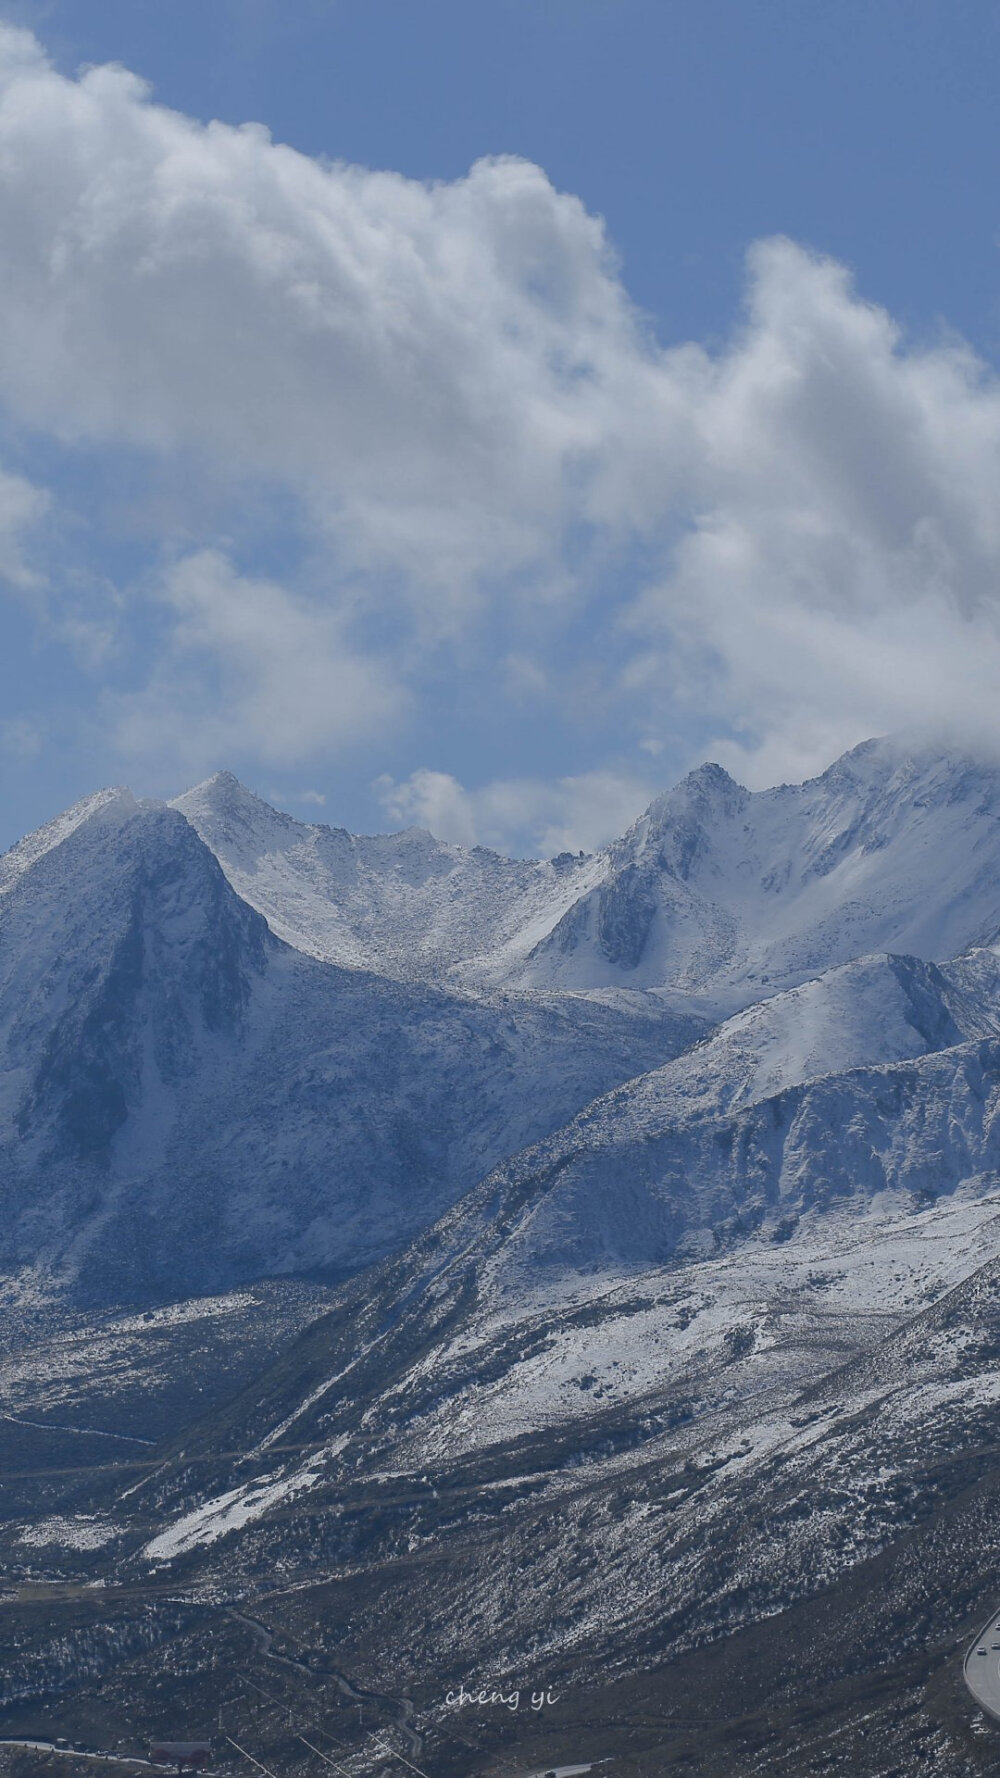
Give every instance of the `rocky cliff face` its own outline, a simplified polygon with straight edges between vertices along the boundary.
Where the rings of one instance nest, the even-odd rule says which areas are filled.
[[[4,1172],[0,1265],[41,1267],[92,1298],[185,1292],[287,1271],[337,1273],[367,1262],[416,1232],[509,1151],[555,1125],[598,1090],[681,1048],[699,1028],[698,1019],[648,1006],[637,1011],[579,1001],[494,1004],[319,961],[277,940],[261,915],[236,894],[212,853],[179,810],[137,802],[127,792],[90,801],[8,858],[0,892],[0,1143]]]
[[[70,1707],[139,1729],[155,1704],[241,1707],[249,1661],[332,1714],[348,1672],[427,1771],[512,1763],[534,1772],[596,1756],[706,1774],[813,1773],[834,1748],[852,1774],[930,1768],[954,1778],[988,1767],[958,1698],[956,1652],[995,1603],[1000,1245],[1000,782],[993,768],[876,745],[858,749],[813,783],[750,796],[715,767],[691,775],[600,856],[536,865],[459,852],[418,833],[370,840],[293,823],[224,777],[166,808],[114,792],[90,799],[0,860],[0,1307],[21,1345],[0,1357],[0,1397],[13,1493],[0,1527],[0,1559],[18,1581],[57,1575],[50,1622],[36,1595],[4,1604],[7,1712]],[[449,1719],[441,1697],[475,1672],[562,1688],[564,1711],[544,1724]],[[287,1711],[261,1711],[256,1692],[234,1736],[277,1770],[290,1758]],[[352,1710],[335,1719],[352,1765],[382,1764],[386,1746]],[[218,1289],[266,1273],[264,1286],[126,1315],[110,1307]],[[224,1355],[251,1334],[258,1363]]]
[[[705,765],[655,802],[622,838],[591,858],[566,857],[539,863],[446,846],[417,830],[373,838],[292,822],[223,773],[177,800],[242,897],[263,913],[276,934],[310,954],[396,976],[487,990],[675,989],[698,998],[717,1017],[866,952],[897,951],[939,962],[992,939],[1000,929],[1000,772],[988,764],[877,741],[856,748],[811,782],[750,794],[717,765]]]
[[[890,742],[869,742],[847,755],[815,781],[749,794],[717,766],[704,766],[653,805],[600,859],[597,881],[539,938],[520,970],[518,980],[583,988],[599,984],[679,987],[728,1012],[867,952],[891,950],[940,961],[992,940],[1000,928],[997,872],[1000,865],[1000,774],[994,767],[936,754],[910,754]]]
[[[0,1151],[4,1158],[3,1267],[44,1265],[96,1294],[212,1288],[263,1273],[348,1270],[401,1246],[500,1165],[526,1182],[536,1161],[520,1152],[543,1140],[542,1173],[558,1162],[559,1191],[542,1194],[517,1240],[549,1276],[561,1267],[655,1263],[728,1229],[767,1227],[847,1194],[865,1200],[888,1189],[952,1189],[992,1168],[997,979],[990,941],[1000,923],[1000,775],[992,768],[869,743],[808,784],[752,795],[710,765],[658,800],[623,838],[594,858],[537,864],[444,846],[418,831],[369,839],[294,823],[223,774],[169,806],[101,792],[26,840],[0,863]]]
[[[8,1064],[20,1077],[20,1090],[12,1110],[19,1139],[57,1156],[108,1159],[114,1136],[145,1103],[196,1078],[212,1045],[240,1042],[255,983],[262,979],[275,946],[264,920],[233,894],[220,868],[182,817],[165,808],[142,809],[126,794],[89,815],[59,844],[44,852],[9,883],[0,903],[0,990]]]

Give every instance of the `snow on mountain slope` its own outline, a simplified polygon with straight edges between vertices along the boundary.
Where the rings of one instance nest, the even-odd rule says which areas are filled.
[[[273,941],[262,918],[234,897],[215,861],[181,817],[162,806],[137,804],[128,791],[78,806],[63,823],[42,831],[49,844],[22,843],[19,871],[10,873],[0,903],[0,1118],[16,1128],[22,1161],[41,1152],[37,1143],[55,1140],[53,1152],[77,1159],[105,1151],[154,1075],[162,1092],[197,1074],[211,1048],[240,1034],[253,979],[262,973]]]
[[[734,1110],[808,1080],[868,1064],[882,1064],[953,1046],[968,1038],[1000,1034],[1000,964],[989,954],[992,969],[981,974],[977,992],[953,986],[946,971],[913,958],[884,955],[859,959],[742,1011],[671,1063],[625,1088],[616,1099],[616,1114],[638,1127],[652,1116],[680,1121],[691,1115]]]
[[[887,1073],[940,1052],[926,1123],[936,1120],[950,1068],[956,1101],[976,1124],[974,1070],[990,1075],[998,989],[994,939],[1000,890],[1000,772],[953,758],[913,757],[882,741],[857,749],[809,784],[752,795],[710,766],[658,801],[624,839],[596,858],[524,863],[443,846],[419,831],[367,840],[291,822],[223,774],[168,808],[113,791],[84,802],[0,863],[0,1146],[6,1159],[3,1264],[47,1262],[160,1290],[179,1264],[185,1287],[211,1290],[259,1273],[360,1264],[404,1243],[503,1161],[538,1199],[521,1245],[545,1255],[544,1268],[656,1263],[732,1224],[782,1221],[795,1207],[846,1191],[863,1200],[901,1172],[877,1102]],[[955,1149],[956,1116],[940,1136],[948,1183],[991,1163],[988,1115],[963,1159]],[[914,939],[916,955],[852,956],[873,933]],[[679,1056],[727,1006],[741,1007],[712,1037]],[[910,1142],[917,1114],[904,1093],[897,1136]],[[562,1183],[552,1197],[527,1182],[554,1166]],[[921,959],[984,940],[947,967]],[[351,959],[348,970],[320,960],[322,951]]]
[[[503,858],[484,848],[465,849],[440,842],[421,829],[376,836],[358,836],[322,825],[304,825],[277,811],[224,771],[174,800],[173,806],[184,814],[216,856],[237,893],[263,914],[276,935],[308,954],[348,966],[367,968],[405,979],[445,977],[452,968],[485,954],[513,952],[521,958],[593,881],[601,866],[592,859],[567,855],[544,863]]]
[[[880,1201],[884,1193],[905,1193],[919,1203],[959,1189],[979,1193],[995,1184],[1000,1166],[1000,1041],[988,1039],[894,1063],[821,1076],[734,1109],[681,1107],[675,1092],[660,1093],[656,1079],[614,1091],[562,1132],[507,1168],[483,1188],[483,1218],[492,1221],[510,1194],[519,1208],[495,1267],[497,1286],[517,1296],[583,1270],[626,1271],[732,1245],[760,1227],[780,1242],[805,1212]]]
[[[0,1158],[3,1168],[0,1268],[47,1266],[93,1297],[204,1290],[265,1274],[351,1268],[407,1240],[510,1151],[550,1130],[604,1087],[676,1052],[700,1029],[695,1021],[568,997],[551,1007],[536,999],[505,1007],[322,963],[285,946],[232,890],[215,859],[180,811],[120,794],[83,806],[36,844],[23,847],[0,896]]]
[[[655,801],[624,837],[593,857],[564,856],[541,864],[443,844],[420,830],[370,837],[298,823],[274,810],[224,772],[176,799],[241,895],[288,942],[309,954],[405,979],[450,980],[469,989],[570,990],[667,989],[694,997],[715,1018],[860,955],[886,950],[939,961],[992,941],[1000,931],[1000,769],[955,755],[911,751],[892,740],[866,742],[807,783],[750,794],[716,765],[706,765]]]
[[[816,780],[754,794],[742,789],[720,767],[707,764],[658,801],[607,854],[604,874],[535,948],[517,979],[522,983],[590,987],[597,984],[670,985],[713,996],[729,1010],[859,955],[886,950],[940,961],[993,940],[1000,929],[1000,769],[956,756],[909,752],[893,741],[871,741],[846,754]]]
[[[559,1742],[534,1743],[517,1761],[527,1771],[590,1752],[597,1697],[604,1758],[631,1760],[657,1684],[655,1733],[681,1736],[650,1769],[710,1769],[701,1753],[716,1717],[722,1724],[710,1770],[743,1773],[814,1771],[853,1713],[861,1723],[843,1770],[869,1774],[943,1768],[921,1733],[902,1767],[898,1716],[870,1758],[873,1711],[894,1702],[908,1719],[926,1691],[921,1661],[931,1644],[951,1699],[965,1618],[982,1621],[997,1556],[995,1434],[1000,1399],[997,1195],[991,1203],[943,1203],[911,1216],[819,1219],[779,1247],[757,1239],[741,1251],[611,1288],[585,1279],[575,1300],[492,1323],[460,1267],[415,1296],[416,1275],[398,1261],[337,1291],[333,1307],[234,1399],[179,1430],[123,1488],[121,1474],[61,1479],[56,1507],[15,1505],[0,1528],[0,1547],[10,1581],[55,1574],[78,1595],[39,1635],[37,1599],[28,1626],[9,1609],[5,1690],[38,1709],[59,1675],[64,1697],[161,1699],[165,1659],[184,1676],[209,1669],[214,1693],[245,1678],[251,1634],[233,1636],[233,1606],[267,1625],[279,1660],[293,1658],[311,1691],[345,1672],[370,1689],[418,1701],[424,1766],[454,1719],[443,1698],[464,1672],[512,1689],[529,1679],[585,1695]],[[165,1617],[179,1595],[201,1611],[160,1633],[170,1651],[139,1664],[119,1654],[122,1603],[137,1586]],[[287,1720],[255,1712],[256,1751],[278,1770]],[[787,1697],[805,1751],[790,1761],[781,1710]],[[805,1702],[829,1684],[834,1694],[818,1730]],[[65,1654],[96,1646],[104,1658],[69,1673]],[[493,1748],[510,1756],[511,1728],[505,1718]],[[639,1697],[620,1688],[630,1674],[642,1676]],[[965,1757],[946,1766],[954,1778],[973,1770]],[[703,1650],[684,1680],[684,1650]],[[462,1718],[463,1757],[474,1724]]]
[[[496,1170],[427,1236],[430,1268],[439,1266],[437,1255],[476,1254],[480,1286],[516,1303],[576,1289],[582,1276],[614,1278],[738,1245],[757,1231],[781,1243],[806,1213],[853,1205],[859,1213],[889,1192],[923,1203],[960,1189],[977,1194],[996,1184],[1000,1159],[1000,962],[986,950],[945,968],[893,956],[863,959],[740,1013],[670,1063],[615,1088],[576,1116],[566,1128]]]
[[[570,1297],[511,1302],[492,1293],[482,1251],[468,1250],[428,1273],[431,1238],[343,1289],[328,1315],[235,1402],[221,1424],[208,1419],[184,1441],[185,1466],[156,1490],[164,1528],[141,1551],[156,1563],[205,1548],[297,1503],[307,1512],[375,1481],[421,1478],[429,1501],[428,1475],[452,1474],[442,1491],[445,1538],[457,1528],[448,1492],[476,1475],[485,1509],[489,1486],[561,1489],[627,1473],[637,1461],[663,1461],[674,1485],[723,1450],[742,1462],[766,1462],[777,1445],[811,1446],[814,1411],[795,1416],[794,1404],[828,1372],[843,1420],[872,1400],[870,1353],[892,1340],[895,1330],[924,1311],[913,1345],[925,1378],[933,1369],[926,1338],[927,1306],[1000,1253],[1000,1194],[968,1202],[946,1201],[917,1213],[836,1214],[808,1219],[779,1247],[757,1236],[733,1254],[645,1272],[641,1281],[579,1276]],[[846,1360],[860,1373],[852,1390],[840,1378]],[[488,1454],[491,1467],[469,1471],[468,1462]],[[281,1522],[269,1529],[272,1546],[283,1536]],[[239,1572],[238,1539],[229,1546]]]
[[[0,896],[8,894],[23,874],[47,852],[55,849],[82,824],[105,812],[110,820],[121,818],[123,811],[133,811],[137,805],[130,791],[122,786],[102,790],[85,798],[12,846],[0,859]]]
[[[890,1636],[900,1658],[951,1627],[989,1582],[997,1477],[984,1475],[1000,1411],[1000,957],[997,950],[999,774],[957,759],[914,758],[881,742],[858,750],[811,784],[751,796],[712,767],[692,776],[601,858],[565,865],[572,906],[556,916],[548,868],[477,859],[416,834],[372,842],[300,828],[217,780],[200,817],[229,881],[183,811],[104,797],[21,851],[0,882],[0,1072],[6,1113],[0,1258],[73,1267],[96,1298],[202,1290],[256,1274],[379,1262],[329,1293],[329,1309],[237,1397],[178,1429],[135,1483],[72,1481],[58,1510],[15,1509],[0,1531],[8,1571],[146,1583],[162,1563],[186,1599],[233,1602],[284,1581],[270,1604],[320,1669],[434,1700],[447,1673],[570,1673],[584,1695],[596,1671],[669,1673],[677,1655],[815,1601],[814,1614],[776,1628],[775,1693],[799,1706],[836,1660],[881,1671]],[[38,1697],[54,1671],[25,1639],[12,1682]],[[127,1362],[146,1319],[108,1330],[99,1363]],[[696,1735],[716,1712],[733,1755],[731,1700],[696,1690]],[[412,972],[474,983],[467,996],[404,978],[407,946],[422,952]],[[674,1016],[683,1002],[728,1015],[709,1032]],[[70,1399],[51,1357],[41,1360],[50,1402]],[[231,886],[237,881],[295,945],[282,943]],[[183,1671],[205,1670],[206,1641],[185,1645]],[[245,1663],[211,1625],[212,1659]],[[896,1540],[902,1554],[891,1572],[872,1567]],[[102,1611],[101,1588],[79,1586],[88,1610]],[[750,1670],[738,1643],[729,1675]],[[557,1763],[550,1746],[523,1769]]]
[[[947,1200],[915,1214],[844,1213],[804,1218],[789,1240],[778,1245],[758,1236],[731,1253],[647,1273],[610,1284],[582,1275],[570,1300],[513,1304],[483,1291],[459,1332],[444,1337],[431,1365],[421,1361],[383,1400],[384,1414],[407,1422],[392,1459],[402,1468],[415,1470],[580,1419],[583,1395],[597,1413],[644,1401],[666,1382],[675,1396],[708,1406],[735,1361],[754,1356],[742,1386],[752,1412],[752,1396],[803,1384],[855,1349],[877,1344],[895,1320],[910,1316],[1000,1252],[1000,1193],[969,1201]],[[426,1386],[432,1374],[439,1386],[435,1397]]]
[[[405,1250],[351,1286],[306,1366],[282,1369],[241,1426],[225,1434],[230,1448],[246,1450],[264,1489],[316,1490],[340,1472],[349,1428],[364,1420],[365,1461],[410,1472],[612,1412],[665,1390],[685,1411],[663,1421],[675,1443],[695,1399],[719,1409],[719,1377],[751,1351],[757,1392],[797,1390],[838,1358],[883,1337],[888,1325],[999,1252],[1000,961],[985,952],[951,972],[907,957],[866,958],[738,1015],[671,1063],[613,1090],[562,1131],[497,1170]],[[155,1539],[146,1552],[159,1560],[203,1542],[199,1512],[184,1520],[186,1543]],[[272,1445],[293,1436],[316,1447],[275,1471]],[[240,1466],[249,1523],[280,1496],[256,1491]]]

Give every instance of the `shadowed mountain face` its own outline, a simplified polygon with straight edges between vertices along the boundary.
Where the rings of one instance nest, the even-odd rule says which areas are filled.
[[[254,984],[262,978],[275,945],[263,919],[234,896],[212,856],[183,819],[167,808],[140,809],[126,792],[87,814],[71,833],[9,878],[0,901],[0,991],[8,1065],[7,1102],[22,1143],[52,1158],[109,1159],[113,1138],[151,1095],[175,1092],[197,1075],[213,1046],[241,1043]]]
[[[530,1273],[661,1262],[846,1196],[863,1201],[892,1185],[934,1192],[990,1170],[997,972],[992,950],[967,946],[991,936],[1000,918],[1000,779],[992,769],[869,743],[809,784],[751,796],[716,766],[694,773],[601,855],[536,864],[445,846],[416,831],[370,839],[291,822],[223,773],[170,806],[136,802],[127,791],[99,793],[22,843],[0,863],[0,1150],[6,1158],[0,1266],[37,1267],[96,1298],[217,1288],[260,1274],[343,1273],[404,1244],[501,1163],[518,1178],[558,1173],[559,1191],[542,1193],[512,1248]],[[917,956],[857,956],[873,934],[892,948],[913,940]],[[690,1049],[734,1002],[740,1009]]]
[[[267,1273],[343,1271],[371,1259],[422,1227],[509,1150],[553,1127],[596,1092],[682,1047],[700,1027],[697,1018],[576,1001],[492,1004],[323,963],[287,947],[231,888],[212,854],[178,810],[136,803],[126,792],[93,800],[8,857],[0,892],[0,1052],[4,1214],[0,1250],[4,1269],[40,1265],[93,1299],[210,1288]]]
[[[560,1288],[567,1276],[623,1272],[729,1249],[759,1231],[775,1242],[785,1241],[803,1216],[852,1205],[859,1211],[889,1192],[920,1205],[957,1190],[988,1190],[1000,1173],[1000,977],[994,967],[986,1003],[965,1007],[976,1041],[962,1042],[942,995],[935,1010],[927,976],[947,977],[911,960],[867,960],[800,990],[766,1005],[755,1023],[744,1013],[678,1060],[618,1088],[586,1109],[568,1127],[500,1168],[466,1204],[457,1240],[463,1240],[476,1203],[485,1226],[494,1227],[499,1201],[506,1240],[494,1263],[494,1278],[514,1300],[539,1288]],[[846,1033],[833,1009],[815,1006],[822,985],[835,1003],[841,991],[867,993],[872,1024]],[[810,1073],[807,1043],[825,1010],[832,1018],[823,1033],[826,1065]]]
[[[1000,927],[1000,770],[962,757],[909,753],[891,741],[866,742],[809,783],[750,794],[716,765],[705,765],[655,802],[621,839],[596,855],[537,864],[443,845],[422,832],[363,838],[279,816],[224,773],[177,800],[239,891],[292,944],[313,954],[402,976],[496,986],[573,989],[670,987],[697,999],[716,1017],[866,953],[895,950],[938,962],[992,941]]]
[[[625,979],[644,986],[666,983],[712,997],[727,1011],[868,952],[892,949],[939,961],[992,940],[1000,927],[996,884],[1000,853],[1000,771],[957,758],[907,755],[890,742],[869,742],[849,753],[815,781],[750,794],[717,766],[705,765],[663,797],[604,856],[599,879],[534,947],[525,964],[524,979],[582,986]]]
[[[433,1778],[611,1760],[624,1778],[682,1769],[702,1778],[837,1769],[866,1778],[925,1768],[950,1778],[993,1770],[960,1694],[955,1655],[994,1601],[1000,1485],[1000,1294],[1000,776],[992,768],[869,743],[809,784],[751,795],[714,766],[695,773],[600,855],[534,864],[443,846],[421,832],[367,839],[290,822],[224,774],[166,807],[112,791],[87,800],[0,860],[0,1412],[9,1449],[0,1555],[15,1584],[0,1602],[0,1723],[27,1735],[41,1710],[101,1747],[168,1708],[217,1720],[271,1770],[307,1772],[290,1720],[323,1722],[358,1778],[383,1771],[387,1736]],[[448,1715],[447,1690],[482,1673],[505,1688],[548,1686],[564,1701],[549,1717]]]

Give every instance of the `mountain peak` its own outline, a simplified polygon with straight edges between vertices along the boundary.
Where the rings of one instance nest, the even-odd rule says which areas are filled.
[[[671,838],[681,850],[676,862],[682,874],[705,823],[739,813],[751,795],[717,762],[707,761],[691,771],[676,785],[655,798],[618,847],[635,843],[660,845]]]
[[[195,788],[203,790],[215,790],[243,794],[251,794],[234,773],[227,769],[220,769],[211,775]]]
[[[265,807],[271,807],[228,769],[221,769],[170,801],[172,807],[180,807],[187,802],[211,803],[215,806],[233,802],[260,804]]]
[[[21,839],[0,859],[0,896],[7,894],[33,864],[69,839],[79,828],[96,819],[116,822],[133,817],[140,806],[130,789],[122,785],[101,790],[83,798],[40,828]]]
[[[720,763],[713,761],[705,761],[686,775],[682,782],[693,787],[699,787],[718,789],[735,786],[739,788],[737,782]]]
[[[285,836],[309,831],[283,811],[278,810],[243,783],[230,770],[221,770],[172,800],[170,806],[185,816],[212,849],[223,836],[247,838],[252,837],[255,843],[270,844],[276,835]]]
[[[963,745],[932,741],[910,734],[899,732],[868,739],[847,750],[808,783],[812,785],[829,784],[844,781],[883,787],[901,773],[910,778],[923,777],[938,780],[971,773],[992,779],[996,778],[1000,765],[988,752],[975,752]]]
[[[691,771],[678,783],[655,798],[647,813],[664,811],[675,814],[681,806],[714,805],[744,798],[750,794],[725,768],[715,761],[705,761]]]

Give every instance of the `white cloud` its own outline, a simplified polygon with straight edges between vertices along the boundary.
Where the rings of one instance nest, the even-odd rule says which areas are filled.
[[[396,720],[408,697],[418,706],[431,659],[436,698],[450,670],[483,703],[549,705],[553,721],[602,723],[610,759],[628,742],[665,761],[708,750],[755,783],[820,767],[843,745],[907,723],[992,733],[1000,653],[1000,394],[996,377],[960,342],[907,343],[886,313],[859,298],[845,269],[780,239],[753,248],[745,323],[720,350],[658,346],[632,308],[598,220],[523,160],[483,160],[464,178],[438,185],[314,160],[272,142],[260,126],[201,125],[155,104],[143,84],[120,67],[57,75],[29,34],[0,26],[0,402],[13,422],[88,452],[119,448],[197,467],[189,509],[169,542],[183,557],[165,581],[172,630],[146,685],[114,705],[120,747],[296,764]],[[602,808],[618,796],[614,772],[543,785],[503,779],[473,794],[445,775],[418,773],[386,794],[456,836],[531,830],[541,848],[591,843],[573,784]],[[284,585],[231,567],[268,500],[278,499],[307,569]],[[16,480],[0,481],[0,571],[30,576],[22,545],[33,492]],[[210,482],[229,499],[225,525],[199,491]]]
[[[479,844],[501,851],[549,857],[565,851],[592,851],[619,835],[650,801],[653,793],[645,782],[626,774],[602,771],[564,777],[551,782],[525,778],[494,781],[471,791],[447,773],[421,768],[401,783],[384,776],[374,785],[381,805],[394,823],[426,827],[440,839],[466,847]]]
[[[38,723],[27,717],[16,717],[0,720],[0,755],[19,764],[23,764],[37,757],[42,749],[45,737]]]
[[[92,68],[73,81],[56,74],[27,33],[0,27],[0,227],[6,247],[0,272],[0,390],[15,414],[66,439],[123,443],[159,451],[194,449],[212,461],[294,486],[347,565],[403,571],[411,592],[435,588],[439,623],[486,576],[556,557],[562,528],[582,514],[616,521],[630,512],[635,493],[610,451],[659,399],[640,373],[651,361],[609,257],[601,225],[574,197],[556,193],[540,169],[515,158],[479,162],[463,180],[437,184],[316,161],[272,141],[261,126],[201,125],[153,103],[144,84],[119,66]]]
[[[143,693],[123,700],[118,712],[119,742],[130,755],[162,757],[167,748],[192,764],[234,757],[248,748],[278,764],[292,764],[392,720],[402,701],[383,670],[353,650],[339,614],[312,609],[275,582],[240,575],[220,552],[205,549],[181,560],[166,574],[159,594],[175,616],[170,647]]]
[[[667,571],[637,602],[629,620],[641,642],[626,678],[630,694],[675,714],[693,702],[720,726],[715,754],[758,783],[816,768],[862,736],[912,724],[948,732],[996,733],[995,692],[1000,666],[1000,394],[996,378],[959,342],[907,349],[888,315],[858,299],[843,268],[781,240],[761,244],[752,254],[748,326],[718,363],[698,410],[697,507]],[[744,733],[742,744],[724,738],[728,727]]]
[[[26,592],[42,585],[42,576],[31,565],[28,552],[31,536],[48,510],[50,503],[48,494],[21,476],[0,471],[0,584],[19,592]]]

